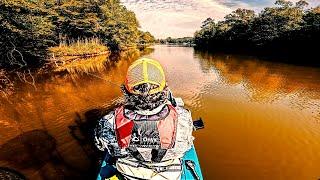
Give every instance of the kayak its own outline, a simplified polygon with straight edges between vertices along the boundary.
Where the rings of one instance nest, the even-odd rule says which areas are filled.
[[[182,173],[181,180],[187,180],[194,179],[203,180],[203,178],[198,157],[195,150],[194,146],[192,146],[192,148],[186,152],[186,153],[182,159],[183,163],[183,171]],[[190,164],[191,162],[191,166]]]
[[[182,159],[183,171],[181,176],[181,180],[192,180],[194,179],[199,180],[203,180],[203,178],[201,170],[200,165],[194,146],[192,146],[191,149],[186,152]],[[116,169],[115,166],[109,163],[111,159],[110,155],[107,154],[101,164],[101,167],[98,175],[97,180],[117,180],[121,179],[118,174]]]

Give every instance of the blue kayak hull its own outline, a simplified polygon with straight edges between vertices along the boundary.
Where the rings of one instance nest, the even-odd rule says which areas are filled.
[[[188,151],[187,151],[182,160],[183,160],[183,171],[182,173],[181,180],[191,180],[195,179],[194,174],[193,176],[192,171],[188,170],[188,169],[185,162],[189,160],[193,161],[193,164],[194,162],[196,172],[200,180],[203,180],[203,177],[200,165],[197,154],[196,153],[194,146],[192,146],[192,148]]]
[[[183,171],[182,173],[181,180],[191,180],[196,179],[191,170],[189,170],[186,164],[187,161],[192,161],[194,165],[196,173],[198,176],[200,180],[203,180],[203,178],[198,157],[195,150],[194,146],[192,146],[192,148],[186,152],[186,153],[182,159],[183,163]],[[106,155],[105,159],[104,160],[101,165],[100,171],[98,175],[97,180],[105,180],[107,176],[108,177],[116,177],[113,175],[117,174],[117,170],[116,169],[113,165],[109,164],[108,163],[110,159],[109,155]],[[115,178],[111,178],[109,179],[113,179]]]

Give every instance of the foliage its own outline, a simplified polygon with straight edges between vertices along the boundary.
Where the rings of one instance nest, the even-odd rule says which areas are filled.
[[[75,73],[80,73],[84,72],[86,73],[91,71],[100,70],[104,68],[104,64],[106,61],[110,53],[107,47],[102,44],[99,39],[95,38],[87,39],[68,42],[60,42],[59,46],[49,48],[49,53],[51,54],[51,58],[48,59],[47,66],[55,71],[60,72],[66,71],[72,74]]]
[[[155,39],[153,35],[149,32],[147,32],[139,31],[139,44],[144,44],[146,45],[151,44],[155,42]]]
[[[194,40],[194,38],[192,37],[175,38],[174,38],[169,37],[165,39],[159,39],[158,38],[157,43],[164,44],[168,43],[171,44],[193,44]]]
[[[138,31],[139,24],[133,12],[126,9],[126,7],[120,4],[120,0],[74,0],[70,1],[61,1],[54,9],[57,14],[54,23],[57,28],[57,33],[65,35],[69,38],[74,38],[74,39],[86,37],[99,37],[111,50],[118,50],[130,46],[136,46],[139,35],[139,29]]]
[[[103,53],[108,52],[108,48],[101,43],[99,39],[95,38],[90,39],[78,40],[74,42],[72,41],[68,43],[65,41],[60,42],[59,46],[53,47],[48,48],[50,55],[51,53],[54,57],[71,56],[82,56],[99,54]]]
[[[57,45],[62,38],[71,39],[99,38],[103,44],[107,46],[111,50],[120,50],[129,47],[136,47],[140,43],[151,43],[155,40],[149,32],[143,32],[139,30],[139,24],[133,12],[128,10],[121,4],[119,0],[28,0],[0,0],[0,66],[11,66],[18,63],[20,67],[31,64],[39,64],[46,56],[48,47]],[[29,63],[24,59],[33,60]]]
[[[101,71],[105,69],[105,64],[108,59],[108,54],[106,55],[102,55],[86,58],[79,58],[73,61],[68,61],[70,62],[62,61],[65,63],[61,63],[51,64],[51,68],[52,67],[54,72],[67,72],[71,74],[80,74]]]
[[[313,8],[307,11],[303,17],[302,26],[302,31],[305,31],[305,35],[309,37],[307,38],[312,38],[317,36],[319,39],[320,25],[320,6]]]
[[[54,44],[55,40],[54,33],[54,27],[51,20],[50,9],[51,6],[50,1],[40,1],[12,0],[1,0],[0,3],[0,66],[6,66],[6,65],[23,67],[29,62],[25,60],[28,56],[37,57],[43,56],[46,48]]]
[[[252,10],[242,9],[238,9],[227,15],[223,21],[215,22],[212,18],[207,18],[203,23],[200,30],[195,32],[195,43],[199,48],[229,49],[248,50],[246,51],[259,50],[267,52],[265,53],[276,52],[286,54],[292,54],[306,52],[310,53],[314,48],[313,44],[319,41],[320,31],[320,7],[316,7],[308,10],[305,9],[308,4],[305,0],[300,0],[294,4],[290,1],[284,0],[277,0],[275,3],[276,7],[267,7],[257,15]],[[298,49],[297,50],[297,46],[302,48]],[[303,43],[304,47],[301,46]]]

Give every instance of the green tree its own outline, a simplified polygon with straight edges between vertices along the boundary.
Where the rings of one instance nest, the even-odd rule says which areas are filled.
[[[209,45],[211,41],[215,36],[217,31],[217,25],[213,19],[209,18],[208,18],[203,22],[202,23],[201,30],[195,32],[194,37],[194,42],[199,45],[202,44],[204,46]]]
[[[54,26],[51,21],[52,15],[50,9],[55,3],[51,1],[45,1],[35,0],[31,1],[19,0],[2,0],[0,3],[0,66],[14,66],[20,67],[32,64],[34,65],[39,63],[44,55],[46,48],[54,44],[55,43]],[[27,57],[33,57],[32,59]]]
[[[317,7],[316,7],[307,11],[303,17],[302,29],[301,32],[303,33],[299,33],[302,37],[299,38],[310,39],[311,39],[315,41],[316,42],[320,40],[320,6],[319,6]]]
[[[0,63],[3,65],[20,64],[22,66],[29,62],[24,60],[32,60],[33,64],[38,64],[41,60],[45,58],[47,47],[59,44],[59,39],[70,40],[95,37],[100,38],[102,42],[112,50],[120,50],[129,47],[137,47],[140,37],[139,24],[134,13],[121,4],[119,0],[26,0],[2,0],[0,4],[0,55],[1,59]],[[146,41],[150,42],[154,40],[151,34],[147,32],[144,36]]]
[[[100,28],[100,19],[99,15],[100,11],[98,2],[94,1],[86,0],[71,0],[69,1],[59,1],[57,5],[53,8],[55,12],[55,17],[53,22],[56,26],[56,33],[62,36],[66,36],[70,38],[91,37],[97,34]]]
[[[125,6],[121,5],[119,0],[71,0],[73,1],[60,2],[60,5],[55,10],[57,13],[57,17],[55,23],[57,27],[57,32],[70,38],[74,38],[93,37],[93,36],[100,37],[104,42],[107,45],[114,50],[118,50],[128,46],[136,46],[137,40],[139,36],[139,24],[133,12],[126,9]]]
[[[147,32],[139,31],[139,43],[140,45],[144,45],[153,44],[155,41],[155,39],[153,35],[149,32]]]
[[[284,34],[294,30],[298,30],[301,26],[302,20],[304,13],[302,9],[298,7],[293,6],[290,1],[281,0],[277,0],[275,4],[279,5],[279,7],[266,8],[260,13],[259,17],[254,20],[251,25],[251,32],[253,32],[252,40],[260,43],[268,42],[281,37]]]
[[[201,25],[201,29],[195,32],[194,39],[195,44],[199,47],[210,48],[216,50],[231,50],[257,52],[257,53],[262,54],[282,53],[288,55],[290,58],[300,54],[305,56],[317,52],[313,44],[317,44],[320,40],[320,6],[307,10],[305,9],[308,5],[307,1],[303,0],[297,1],[295,4],[290,1],[284,0],[277,0],[274,7],[266,7],[257,15],[255,15],[254,11],[245,9],[238,9],[226,16],[224,20],[214,23],[211,18],[207,18]]]
[[[167,43],[174,43],[173,39],[171,37],[167,37],[166,40]]]
[[[296,2],[296,7],[297,7],[301,9],[303,9],[309,5],[309,3],[307,1],[303,0],[298,0],[300,1]]]
[[[276,0],[275,4],[280,6],[286,8],[293,6],[293,3],[291,1],[283,0]]]
[[[225,17],[225,21],[224,21],[228,26],[229,28],[226,35],[227,37],[228,35],[230,41],[231,40],[243,41],[248,39],[250,34],[248,30],[249,30],[250,23],[252,22],[255,17],[255,14],[253,10],[243,9],[240,8],[234,11],[230,14]]]
[[[214,19],[211,18],[207,18],[206,20],[202,22],[201,28],[206,28],[211,26],[215,24]]]
[[[244,24],[248,24],[252,21],[255,16],[255,14],[253,10],[244,9],[238,8],[238,9],[234,11],[230,14],[225,17],[225,22],[229,23],[231,25]]]
[[[139,24],[134,13],[126,9],[125,6],[121,5],[119,0],[107,0],[101,5],[102,19],[102,28],[98,35],[105,40],[106,44],[113,49],[121,49],[127,46],[137,46],[137,40],[139,37],[139,29],[138,31]]]
[[[307,12],[304,16],[303,18],[304,22],[303,26],[307,28],[313,28],[318,29],[320,26],[320,6],[319,6],[317,7],[316,7],[308,11]]]

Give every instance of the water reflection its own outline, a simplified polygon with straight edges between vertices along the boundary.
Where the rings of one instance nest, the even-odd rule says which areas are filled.
[[[310,179],[320,176],[317,169],[320,165],[320,153],[315,149],[320,149],[320,145],[318,141],[320,134],[319,116],[320,112],[320,99],[319,84],[320,70],[315,68],[292,66],[283,64],[261,61],[251,57],[217,54],[195,51],[191,48],[183,47],[172,47],[160,46],[149,56],[160,60],[167,71],[169,84],[176,95],[183,97],[188,107],[192,110],[194,119],[200,116],[205,119],[206,126],[205,130],[196,133],[196,145],[202,165],[205,177],[209,179],[281,179],[285,178],[296,179]]]
[[[116,86],[124,82],[125,71],[133,61],[141,55],[138,51],[121,54],[118,56],[113,55],[111,60],[106,62],[105,67],[96,72],[92,75],[85,72],[77,73],[73,71],[68,73],[39,74],[34,74],[35,80],[35,86],[25,83],[17,83],[15,86],[15,91],[9,98],[4,98],[0,97],[0,146],[0,166],[16,169],[22,173],[29,179],[90,179],[96,176],[96,171],[98,159],[98,154],[94,148],[90,134],[97,119],[104,114],[107,108],[117,104],[121,99],[120,87]]]
[[[211,125],[220,127],[214,129],[220,137],[215,137],[218,139],[224,138],[222,145],[218,140],[212,148],[218,148],[214,154],[219,154],[222,156],[213,158],[212,157],[211,162],[217,162],[215,168],[216,172],[207,176],[225,179],[255,179],[259,177],[258,179],[281,179],[284,177],[290,177],[290,179],[307,179],[319,177],[317,172],[314,166],[319,166],[319,153],[314,150],[320,148],[319,144],[317,140],[320,136],[319,124],[320,104],[320,70],[315,68],[294,66],[276,63],[271,63],[258,60],[253,58],[230,55],[214,55],[207,52],[195,52],[195,57],[199,58],[199,63],[204,73],[208,74],[212,71],[216,71],[219,75],[221,81],[212,85],[221,87],[219,92],[223,97],[217,98],[216,94],[210,93],[206,100],[208,103],[207,109],[220,107],[224,107],[228,114],[213,110],[210,114],[211,118],[216,116],[225,121],[224,123],[212,123]],[[225,102],[221,103],[221,98],[230,97],[234,98],[229,105]],[[226,174],[231,171],[238,176],[228,175]],[[228,154],[223,153],[221,150],[227,150]],[[209,92],[213,88],[206,88]],[[235,139],[239,142],[234,142],[231,138]],[[303,167],[296,164],[304,164]],[[255,169],[255,173],[249,171]],[[278,168],[271,167],[276,165]],[[232,124],[228,123],[232,120]]]
[[[250,92],[252,100],[260,101],[269,100],[275,101],[279,96],[282,97],[288,94],[295,94],[308,97],[314,99],[319,99],[320,79],[320,72],[319,68],[303,67],[289,65],[277,63],[272,63],[263,61],[250,57],[246,57],[231,55],[216,55],[206,52],[196,51],[194,56],[200,59],[199,63],[204,73],[206,73],[211,69],[217,70],[225,83],[236,86],[237,85],[245,86],[246,89]]]
[[[320,95],[320,70],[315,68],[293,66],[282,64],[264,62],[251,57],[244,57],[232,55],[212,54],[205,52],[195,51],[190,47],[178,47],[157,46],[146,54],[134,52],[111,57],[102,70],[91,75],[87,73],[67,74],[56,74],[36,75],[36,87],[23,83],[15,84],[15,92],[6,98],[0,98],[0,166],[8,167],[19,170],[30,179],[86,179],[94,177],[100,155],[94,148],[92,141],[92,130],[97,119],[122,100],[121,93],[118,86],[124,81],[126,71],[130,64],[141,55],[158,59],[165,69],[169,86],[175,95],[183,98],[188,108],[192,110],[194,118],[203,117],[206,125],[205,129],[195,133],[195,144],[206,179],[316,179],[320,176],[318,167],[320,167]]]

